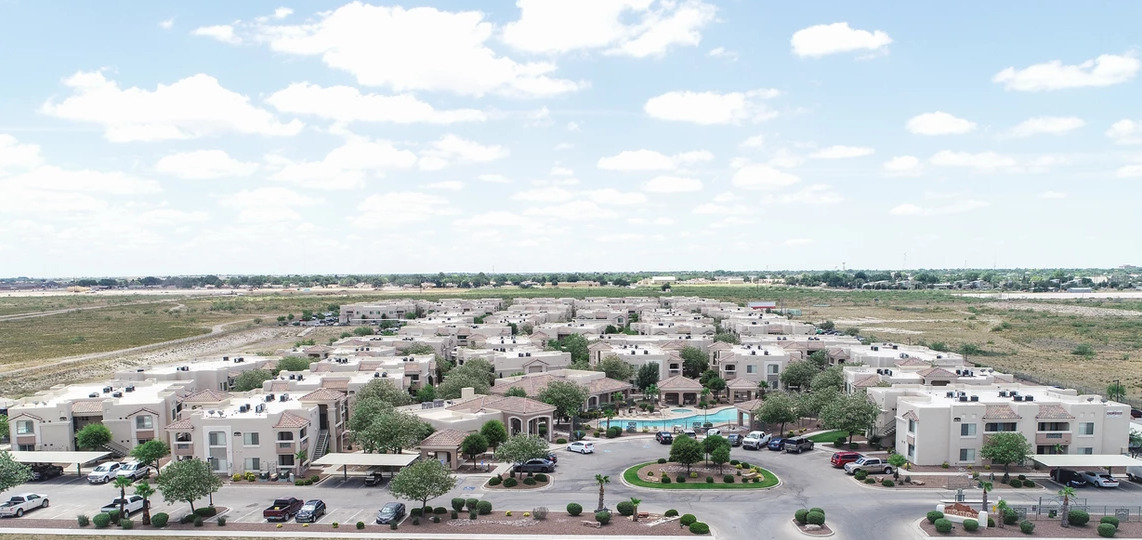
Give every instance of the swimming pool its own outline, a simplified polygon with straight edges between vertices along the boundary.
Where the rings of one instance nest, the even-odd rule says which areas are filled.
[[[677,413],[691,413],[694,411],[691,409],[680,408],[682,409],[675,408],[677,409],[671,409],[670,412]]]
[[[690,429],[693,422],[709,422],[716,425],[728,423],[737,424],[738,414],[736,407],[729,407],[719,411],[710,413],[704,416],[699,409],[697,412],[691,409],[673,409],[685,412],[695,412],[691,415],[665,419],[651,420],[642,419],[612,418],[610,426],[619,426],[626,429],[629,423],[634,423],[637,430],[640,431],[645,427],[653,431],[662,430],[671,431],[674,425],[680,425]],[[606,426],[606,419],[599,421],[600,425]],[[744,419],[748,423],[749,415],[747,414]]]

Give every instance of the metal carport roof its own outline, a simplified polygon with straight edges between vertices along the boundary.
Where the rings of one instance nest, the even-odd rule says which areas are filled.
[[[23,463],[57,463],[78,464],[83,465],[110,455],[112,452],[102,451],[11,451],[10,453],[15,461]]]
[[[359,466],[387,466],[404,467],[419,459],[420,454],[382,454],[360,453],[330,453],[314,461],[313,465],[338,466],[354,465]]]
[[[1114,454],[1101,455],[1091,454],[1041,454],[1032,456],[1032,460],[1044,466],[1053,468],[1058,467],[1074,468],[1091,467],[1123,467],[1142,466],[1142,460],[1136,459],[1126,455]]]

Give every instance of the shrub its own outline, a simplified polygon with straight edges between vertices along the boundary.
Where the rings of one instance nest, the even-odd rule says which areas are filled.
[[[253,472],[246,472],[245,475],[245,479],[249,482],[255,482],[257,479],[257,475]]]
[[[1118,529],[1113,525],[1109,523],[1102,523],[1097,527],[1097,531],[1100,537],[1109,538],[1114,537]]]
[[[122,518],[119,522],[119,526],[123,529],[133,529],[133,521],[128,518]]]
[[[807,516],[810,510],[804,509],[800,509],[795,512],[795,520],[802,525],[807,523]]]
[[[689,530],[691,533],[701,535],[708,534],[710,530],[708,524],[701,522],[696,522],[689,525]]]
[[[732,475],[725,475],[723,478],[723,482],[727,484],[731,484],[735,482],[735,477]]]
[[[536,520],[545,520],[548,514],[548,509],[545,507],[535,507],[532,512],[532,517]]]
[[[965,531],[969,532],[973,532],[978,530],[979,524],[977,520],[971,519],[965,519],[963,523],[963,527]]]
[[[1003,523],[1007,525],[1014,525],[1019,522],[1018,515],[1014,510],[1008,508],[1003,511],[1002,515]]]
[[[1070,511],[1067,517],[1068,523],[1075,526],[1081,526],[1085,525],[1089,522],[1090,516],[1086,511],[1078,510],[1070,510]]]
[[[514,478],[510,477],[503,480],[503,486],[506,488],[512,488],[518,486],[518,481]]]
[[[107,512],[110,518],[110,522],[116,523],[120,520],[120,512],[118,509],[114,509],[109,512]]]
[[[1030,480],[1024,480],[1022,483],[1023,487],[1030,488],[1036,487],[1036,485],[1034,481]]]
[[[422,514],[422,509],[419,507],[414,507],[409,510],[409,513],[410,517],[416,518],[421,516]]]
[[[224,517],[219,517],[217,520],[217,525],[221,527],[221,526],[225,526],[227,521],[226,517],[222,516]]]
[[[606,436],[609,440],[621,436],[622,432],[622,428],[619,426],[612,426],[607,429]]]
[[[877,481],[873,478],[866,478],[864,481],[864,483],[869,484],[875,484],[876,482]]]
[[[730,465],[735,466],[739,465],[740,463],[740,461],[735,459],[733,459],[730,461]]]
[[[929,522],[933,524],[938,520],[944,518],[944,514],[942,512],[934,510],[927,512],[926,517]]]
[[[697,521],[696,517],[692,514],[683,514],[680,519],[680,526],[687,527],[691,524]]]
[[[538,482],[548,482],[549,479],[547,475],[543,473],[539,473],[534,476],[534,479]]]
[[[106,513],[101,513],[94,516],[91,520],[96,528],[105,528],[110,524],[111,520],[111,516]]]
[[[1018,488],[1022,487],[1022,481],[1018,479],[1012,479],[1009,483],[1010,486],[1014,488]]]
[[[686,482],[686,478],[684,475],[680,474],[676,476],[675,480],[679,483],[684,483]]]
[[[89,525],[90,521],[89,517],[85,515],[81,514],[77,516],[77,524],[81,527],[85,527]]]
[[[195,527],[202,527],[204,523],[203,517],[199,516],[195,516],[193,519],[193,523]]]
[[[612,516],[610,512],[604,511],[599,511],[601,512],[596,512],[594,516],[596,521],[602,525],[606,525],[610,521]]]
[[[710,484],[714,483],[714,481],[713,477],[707,476],[705,480],[706,482],[706,483]]]
[[[1028,520],[1023,520],[1019,525],[1021,531],[1025,534],[1032,534],[1035,528],[1035,523]]]
[[[444,507],[437,507],[433,509],[433,514],[439,515],[443,515],[449,513],[448,509]]]
[[[469,511],[469,520],[476,520],[477,518],[477,512],[473,510],[474,511]]]
[[[452,510],[450,514],[450,518],[453,519],[458,519],[458,511],[456,510]]]
[[[236,473],[232,475],[232,481],[237,482],[242,480],[244,476],[240,473]]]
[[[616,509],[620,515],[625,516],[631,516],[634,512],[634,508],[633,504],[629,501],[621,501],[616,505]]]
[[[433,523],[440,523],[441,519],[439,515],[433,515],[432,519]]]
[[[669,484],[671,483],[671,479],[667,476],[664,476],[660,477],[660,483],[665,484]]]
[[[939,532],[943,534],[947,534],[951,532],[952,528],[952,524],[949,520],[941,518],[934,523],[935,529]]]
[[[169,519],[169,514],[160,512],[155,514],[151,516],[151,525],[156,528],[161,528],[166,526]]]
[[[825,516],[823,513],[815,511],[811,511],[807,514],[806,519],[809,524],[819,525],[823,525],[825,521]]]
[[[567,443],[567,439],[561,437],[556,439],[556,444],[565,444]]]
[[[989,516],[988,519],[988,528],[993,528],[997,525],[996,524],[993,518]]]
[[[363,530],[365,527],[365,523],[362,521],[358,521],[355,526],[357,530]]]
[[[476,509],[479,515],[487,515],[492,512],[493,506],[491,502],[486,500],[482,500],[477,503]]]
[[[672,517],[680,515],[676,509],[669,509],[664,513],[664,517]]]
[[[822,515],[826,514],[824,510],[818,507],[814,507],[809,509],[809,512],[814,512],[821,513]]]
[[[215,516],[217,513],[217,508],[213,507],[208,506],[208,507],[199,508],[194,511],[195,515],[200,516],[206,518]]]
[[[390,521],[390,529],[393,530],[398,530],[398,524],[396,521],[392,521],[391,523]]]
[[[1105,516],[1100,519],[1100,524],[1111,524],[1117,529],[1120,523],[1119,519],[1113,516]]]
[[[699,476],[697,472],[693,471],[691,471],[688,476],[692,479],[697,479]]]
[[[501,484],[503,480],[499,475],[495,475],[490,478],[488,482],[490,486],[496,486]]]
[[[523,481],[524,484],[529,486],[533,486],[537,484],[537,482],[534,478],[528,477],[530,478],[525,478]]]
[[[465,498],[451,498],[450,502],[452,509],[458,511],[464,509],[465,503]],[[497,476],[492,478],[499,478]]]
[[[1025,480],[1027,479],[1026,475],[1020,474],[1018,476],[1017,474],[1017,479],[1021,480]]]
[[[419,517],[416,517],[412,518],[412,525],[414,526],[418,526],[420,525],[420,521]]]
[[[752,483],[760,483],[760,477],[755,477],[752,479]]]
[[[658,464],[663,464],[667,463],[667,459],[663,458],[659,458],[657,461]]]
[[[858,480],[862,480],[866,479],[868,475],[867,471],[863,470],[859,470],[855,473],[854,474],[854,478]]]
[[[883,480],[882,479],[881,485],[884,487],[894,487],[895,484],[893,480],[887,478]]]
[[[471,511],[476,509],[480,499],[472,498],[466,498],[464,507],[468,510]]]
[[[583,509],[581,505],[577,503],[569,503],[566,507],[567,513],[572,516],[576,516],[580,515]]]

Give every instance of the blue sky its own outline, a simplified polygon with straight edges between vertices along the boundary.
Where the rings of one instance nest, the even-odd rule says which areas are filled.
[[[223,273],[782,269],[1059,266],[1116,266],[1140,261],[1142,243],[1126,241],[1137,227],[1142,171],[1139,4],[1122,2],[878,3],[871,7],[847,2],[787,3],[691,0],[505,1],[414,4],[236,2],[64,4],[0,0],[0,275],[64,276]]]

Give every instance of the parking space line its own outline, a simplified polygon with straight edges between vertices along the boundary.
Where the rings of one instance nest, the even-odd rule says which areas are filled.
[[[260,518],[262,515],[261,510],[255,510],[245,514],[234,521],[239,522],[257,522],[263,520],[253,521],[246,520],[251,516],[257,514]]]

